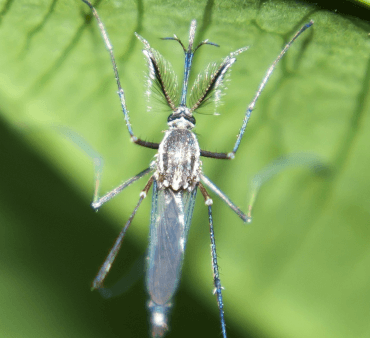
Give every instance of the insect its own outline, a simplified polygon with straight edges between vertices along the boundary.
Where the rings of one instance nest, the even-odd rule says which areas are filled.
[[[130,185],[146,175],[151,175],[140,195],[139,200],[127,222],[121,231],[114,245],[93,282],[93,289],[101,288],[104,280],[120,248],[123,238],[139,207],[149,190],[153,185],[152,205],[150,229],[150,240],[147,258],[146,286],[150,298],[148,305],[151,316],[152,337],[162,337],[168,329],[167,319],[173,297],[179,283],[187,238],[198,188],[204,198],[208,211],[214,284],[218,305],[223,338],[227,338],[221,284],[219,276],[212,213],[212,200],[207,191],[206,187],[219,197],[245,222],[251,222],[250,210],[246,215],[208,178],[203,174],[201,157],[208,157],[218,159],[234,159],[254,106],[278,62],[298,36],[313,24],[312,20],[302,27],[288,43],[268,70],[245,114],[243,122],[234,147],[230,153],[218,153],[200,149],[198,141],[192,130],[195,126],[194,112],[204,104],[210,101],[218,102],[225,77],[239,54],[248,49],[244,47],[231,53],[218,64],[210,64],[204,73],[196,80],[188,98],[188,84],[194,53],[203,45],[217,45],[207,40],[201,41],[198,45],[194,45],[196,21],[191,21],[187,48],[177,36],[163,39],[177,41],[183,49],[185,56],[183,81],[180,96],[177,87],[177,81],[163,57],[140,35],[135,34],[144,46],[143,53],[148,63],[149,72],[148,81],[149,87],[154,86],[172,112],[167,119],[168,129],[160,143],[147,142],[136,137],[132,129],[125,101],[125,96],[120,81],[111,43],[104,26],[96,10],[89,1],[83,0],[90,8],[97,21],[104,41],[110,55],[124,117],[131,141],[140,146],[158,150],[155,159],[149,167],[100,198],[98,197],[99,177],[97,177],[94,199],[92,205],[94,209],[98,209],[104,204]]]

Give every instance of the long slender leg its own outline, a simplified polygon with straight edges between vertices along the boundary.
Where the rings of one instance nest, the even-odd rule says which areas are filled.
[[[212,206],[213,202],[202,183],[199,183],[199,188],[205,200],[205,203],[208,207],[209,224],[210,230],[211,249],[212,263],[214,280],[215,292],[216,296],[217,294],[217,299],[220,315],[221,326],[223,338],[227,338],[223,304],[222,289],[219,273],[217,258],[215,239],[214,233],[212,213]]]
[[[94,197],[93,201],[92,206],[94,209],[98,209],[105,203],[114,197],[123,190],[130,185],[139,179],[152,171],[152,168],[148,168],[146,169],[135,176],[131,178],[114,189],[103,196],[103,197],[99,198],[98,193],[99,189],[101,172],[99,170],[96,175],[96,179]]]
[[[124,236],[134,217],[142,201],[146,196],[148,191],[153,183],[154,178],[152,176],[140,194],[139,200],[130,217],[125,225],[121,231],[114,245],[103,264],[93,282],[92,289],[101,288],[105,278],[118,253],[122,243]]]
[[[207,177],[203,174],[202,173],[200,177],[202,181],[208,188],[209,188],[227,204],[244,222],[249,223],[251,222],[251,218],[249,214],[248,215],[248,216],[241,211],[221,190]]]
[[[137,283],[139,279],[141,279],[144,274],[145,270],[146,262],[146,255],[144,254],[139,257],[139,258],[135,260],[132,264],[127,270],[127,272],[123,275],[121,279],[112,286],[106,287],[101,287],[97,290],[101,296],[106,299],[117,297],[128,291],[131,287]]]
[[[249,210],[248,216],[250,216],[253,206],[255,202],[260,189],[266,182],[275,176],[288,169],[296,167],[301,167],[309,169],[316,175],[324,173],[328,173],[329,168],[327,164],[322,161],[319,157],[314,154],[306,153],[300,153],[296,154],[291,154],[280,157],[269,163],[256,174],[251,181],[250,191]]]
[[[124,91],[121,85],[118,70],[116,64],[115,58],[113,52],[113,48],[111,44],[106,30],[99,16],[97,10],[93,6],[88,0],[81,0],[90,7],[94,16],[96,19],[104,41],[107,49],[110,55],[112,65],[117,85],[118,89],[118,93],[120,100],[123,113],[127,128],[130,135],[131,141],[141,146],[154,149],[158,149],[159,145],[158,143],[154,143],[145,141],[140,139],[134,135],[131,125],[129,117],[129,113],[127,107],[126,107]]]
[[[287,51],[298,36],[302,34],[308,28],[314,24],[312,20],[303,26],[293,37],[285,46],[284,48],[269,68],[258,89],[252,101],[249,105],[246,111],[244,119],[236,141],[232,151],[228,153],[222,153],[212,152],[201,150],[201,156],[214,158],[221,159],[233,159],[239,147],[241,140],[243,136],[250,117],[252,112],[259,97],[266,85],[277,64]]]
[[[316,155],[307,153],[301,153],[299,154],[290,154],[276,159],[268,164],[255,175],[251,181],[250,190],[250,197],[247,214],[245,214],[226,196],[208,177],[203,174],[200,177],[202,182],[227,204],[244,222],[249,223],[252,221],[251,213],[259,191],[264,184],[269,180],[283,171],[290,168],[297,167],[302,167],[307,168],[317,174],[329,170],[328,166]]]

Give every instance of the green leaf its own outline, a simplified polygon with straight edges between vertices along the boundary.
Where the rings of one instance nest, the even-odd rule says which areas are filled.
[[[329,168],[323,173],[300,168],[288,169],[264,185],[257,199],[251,225],[246,225],[218,198],[214,196],[214,223],[229,337],[369,337],[370,283],[369,138],[370,26],[368,22],[327,11],[308,4],[285,1],[97,1],[97,8],[113,45],[134,131],[140,137],[157,143],[161,140],[169,111],[147,112],[144,90],[146,64],[134,32],[138,33],[172,63],[178,75],[182,75],[183,51],[175,42],[158,40],[175,34],[186,42],[191,18],[198,20],[197,40],[208,39],[221,47],[205,46],[196,53],[192,81],[208,62],[218,61],[239,47],[250,46],[233,67],[220,116],[197,115],[197,133],[201,147],[211,151],[231,151],[247,107],[267,70],[285,44],[302,25],[312,19],[315,26],[298,38],[278,66],[256,106],[236,158],[232,161],[203,160],[203,170],[238,206],[247,211],[248,191],[252,177],[270,162],[283,155],[307,153],[318,157]],[[89,290],[89,286],[120,230],[133,210],[146,179],[141,180],[106,205],[97,215],[89,208],[94,186],[93,154],[99,153],[105,162],[101,191],[108,191],[147,167],[153,158],[155,151],[135,146],[130,142],[121,110],[109,57],[89,8],[80,1],[0,1],[0,141],[2,153],[0,191],[1,264],[1,337],[146,337],[149,329],[144,286],[142,281],[120,297],[107,301]],[[213,291],[206,207],[199,193],[189,240],[180,290],[175,297],[169,337],[220,336],[218,310]],[[149,197],[142,205],[124,241],[122,250],[106,284],[113,285],[146,250],[151,202]]]
[[[370,6],[370,1],[368,0],[361,0],[357,1],[365,5]]]

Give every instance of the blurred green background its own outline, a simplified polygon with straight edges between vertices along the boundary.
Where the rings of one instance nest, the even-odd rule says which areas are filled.
[[[135,31],[142,35],[172,63],[178,74],[182,75],[183,53],[177,44],[157,39],[176,34],[186,42],[190,20],[198,19],[198,41],[206,38],[222,47],[204,46],[195,58],[194,73],[198,72],[210,61],[217,61],[242,46],[250,46],[233,67],[220,116],[198,114],[196,130],[202,149],[228,152],[233,145],[246,108],[266,71],[285,43],[301,25],[313,18],[315,26],[301,36],[281,62],[257,105],[236,158],[231,162],[203,159],[204,172],[237,204],[246,211],[251,178],[262,168],[280,156],[295,153],[308,153],[319,157],[330,169],[320,174],[301,168],[289,169],[268,182],[262,189],[255,207],[253,224],[246,225],[218,199],[214,199],[214,221],[229,337],[370,337],[370,215],[369,144],[370,23],[361,18],[370,18],[370,10],[350,2],[338,4],[339,12],[305,2],[280,1],[97,1],[97,7],[114,46],[134,130],[137,135],[153,142],[161,141],[168,111],[147,112],[144,96],[145,62],[141,52],[142,44],[133,36]],[[101,192],[108,191],[148,166],[155,152],[130,143],[120,108],[110,62],[99,32],[87,6],[76,0],[1,0],[0,5],[0,261],[0,337],[148,337],[149,328],[143,277],[122,296],[106,300],[90,289],[91,283],[117,235],[129,216],[145,183],[143,178],[94,214],[90,207],[94,180],[93,160],[87,153],[87,146],[99,153],[105,161]],[[207,215],[202,199],[198,196],[179,290],[175,298],[168,337],[221,337],[218,311],[212,283]],[[114,285],[146,251],[151,202],[149,197],[141,207],[125,239],[123,248],[105,284]],[[81,144],[64,136],[62,130],[72,131],[85,139]]]

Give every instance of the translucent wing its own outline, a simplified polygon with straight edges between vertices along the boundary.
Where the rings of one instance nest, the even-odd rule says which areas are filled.
[[[146,279],[147,289],[153,302],[157,305],[162,306],[169,303],[178,285],[180,276],[189,227],[190,227],[197,189],[196,188],[191,192],[184,190],[174,191],[170,188],[158,191],[156,182],[154,182],[153,187],[152,209],[150,231],[150,240],[148,256],[147,277]]]

